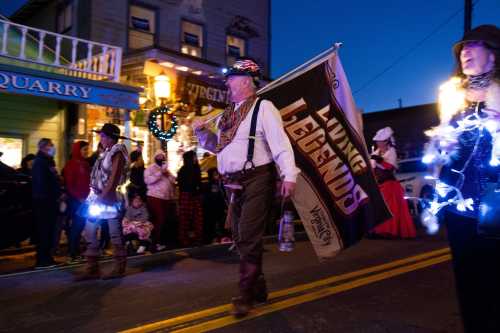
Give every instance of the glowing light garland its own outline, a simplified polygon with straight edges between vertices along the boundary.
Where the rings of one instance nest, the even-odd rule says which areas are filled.
[[[161,106],[151,111],[149,116],[148,127],[151,133],[156,137],[161,140],[166,141],[171,140],[177,131],[178,125],[175,114],[174,116],[172,111],[168,106]],[[170,128],[166,131],[161,129],[158,123],[159,119],[157,118],[165,116],[170,117]]]
[[[498,121],[486,111],[484,118],[478,116],[479,105],[474,113],[457,122],[457,127],[450,126],[449,122],[456,113],[465,107],[465,92],[460,87],[460,81],[457,77],[452,79],[440,87],[440,96],[439,100],[441,124],[425,133],[432,138],[426,148],[422,161],[426,164],[433,164],[439,166],[446,164],[450,161],[450,153],[457,142],[458,137],[463,133],[478,130],[479,134],[475,146],[478,146],[480,134],[484,129],[491,134],[493,147],[491,153],[490,166],[500,166],[500,135]],[[437,215],[444,207],[455,205],[457,210],[463,212],[474,211],[474,200],[470,198],[464,198],[460,189],[463,184],[464,177],[463,173],[470,162],[470,156],[462,170],[450,170],[460,176],[460,185],[454,186],[445,183],[433,176],[425,176],[435,182],[434,188],[436,194],[421,215],[421,222],[427,229],[427,233],[434,234],[439,230]],[[471,155],[475,153],[475,148]]]

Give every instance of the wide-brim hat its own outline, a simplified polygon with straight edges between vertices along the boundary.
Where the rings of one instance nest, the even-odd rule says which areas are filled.
[[[259,65],[252,59],[248,58],[241,58],[236,60],[234,64],[229,68],[227,70],[225,74],[226,77],[238,75],[241,76],[248,76],[253,78],[255,82],[258,82],[261,74]]]
[[[497,26],[493,25],[481,25],[465,33],[461,40],[456,43],[453,47],[453,51],[456,58],[459,59],[459,56],[464,44],[467,42],[478,41],[485,43],[488,47],[492,49],[496,49],[500,50],[500,30]]]
[[[375,136],[373,137],[373,141],[386,141],[390,139],[394,133],[391,127],[384,127],[376,132]]]
[[[130,140],[132,139],[122,136],[120,136],[120,129],[115,125],[111,123],[107,123],[102,126],[100,130],[93,130],[94,132],[99,133],[103,133],[107,136],[116,139],[123,139]]]

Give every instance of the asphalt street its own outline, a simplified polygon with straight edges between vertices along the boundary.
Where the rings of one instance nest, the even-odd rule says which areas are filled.
[[[0,277],[0,332],[149,332],[162,331],[191,332],[213,331],[222,332],[462,332],[455,296],[449,251],[443,236],[420,238],[416,240],[365,240],[341,253],[331,261],[319,263],[308,240],[296,243],[296,249],[290,253],[279,253],[276,243],[266,244],[265,263],[264,268],[271,294],[269,302],[258,306],[246,320],[236,320],[228,314],[230,298],[237,294],[238,258],[227,251],[227,246],[208,247],[137,257],[129,261],[127,276],[121,280],[73,282],[72,278],[82,267],[69,268],[43,272],[32,272]],[[110,270],[109,263],[104,263],[103,270]]]

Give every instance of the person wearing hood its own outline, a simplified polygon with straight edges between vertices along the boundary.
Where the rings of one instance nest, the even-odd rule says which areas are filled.
[[[379,130],[373,138],[377,148],[372,154],[372,164],[379,187],[385,201],[393,216],[393,217],[376,227],[371,231],[371,235],[375,237],[390,238],[416,238],[416,230],[409,212],[408,204],[404,198],[404,191],[394,174],[398,167],[397,160],[397,155],[395,147],[394,132],[390,127],[386,127]]]
[[[89,154],[89,144],[84,141],[78,141],[73,144],[71,158],[66,164],[62,171],[67,197],[68,209],[68,213],[71,223],[69,241],[69,253],[72,261],[78,261],[80,254],[80,246],[81,234],[85,226],[85,219],[77,214],[78,210],[87,197],[90,191],[90,168],[89,164],[86,160]]]
[[[154,156],[154,163],[149,166],[144,173],[144,181],[147,186],[147,205],[152,218],[151,221],[154,226],[152,233],[152,250],[160,251],[166,248],[161,236],[162,225],[168,220],[173,221],[172,217],[175,216],[175,178],[168,170],[165,153],[159,149]]]
[[[56,231],[57,216],[59,208],[59,202],[61,195],[61,187],[59,181],[59,177],[56,168],[54,158],[56,151],[55,147],[51,139],[43,138],[38,143],[38,151],[34,160],[32,171],[32,186],[33,208],[36,224],[37,233],[36,256],[36,262],[35,269],[42,269],[54,267],[59,264],[53,258],[51,252]]]

